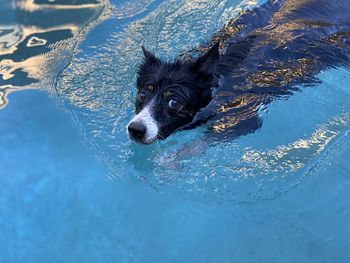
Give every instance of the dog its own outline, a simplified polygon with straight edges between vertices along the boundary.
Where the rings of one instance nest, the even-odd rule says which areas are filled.
[[[137,95],[135,103],[135,115],[126,127],[129,137],[137,143],[150,144],[157,140],[165,139],[176,131],[190,129],[206,123],[212,135],[223,138],[233,138],[253,132],[261,127],[262,121],[257,114],[260,108],[278,98],[290,96],[302,84],[310,87],[320,81],[315,77],[320,71],[335,67],[350,67],[350,2],[345,0],[271,0],[260,7],[247,12],[232,20],[212,38],[209,45],[201,46],[179,55],[175,62],[168,62],[156,57],[153,53],[142,47],[144,59],[138,70],[137,83]]]

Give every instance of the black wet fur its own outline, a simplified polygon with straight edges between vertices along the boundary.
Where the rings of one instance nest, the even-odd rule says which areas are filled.
[[[344,0],[270,0],[265,4],[234,19],[215,35],[208,46],[202,46],[180,55],[175,62],[165,62],[143,48],[145,59],[138,72],[137,84],[138,92],[145,92],[148,98],[142,103],[136,99],[136,114],[152,100],[155,104],[153,116],[161,128],[157,139],[164,139],[177,130],[190,129],[206,122],[212,134],[230,138],[253,132],[261,126],[261,121],[257,114],[260,107],[269,103],[277,98],[288,96],[298,89],[300,83],[306,86],[318,83],[316,76],[320,71],[337,67],[349,67],[350,29],[350,1]],[[181,102],[181,109],[174,111],[169,109],[168,103],[171,98]],[[148,89],[149,84],[153,86],[153,90]]]

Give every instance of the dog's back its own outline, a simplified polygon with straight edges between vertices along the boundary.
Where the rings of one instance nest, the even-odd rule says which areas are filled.
[[[257,112],[261,104],[266,104],[272,101],[277,97],[290,94],[295,89],[297,84],[311,85],[318,81],[314,76],[322,70],[332,67],[350,66],[350,2],[339,0],[286,0],[284,1],[270,1],[262,7],[252,11],[235,20],[226,27],[224,32],[217,35],[216,40],[221,37],[228,51],[232,45],[239,46],[239,42],[243,42],[245,60],[238,65],[232,66],[232,71],[220,80],[221,85],[217,90],[213,100],[203,111],[199,113],[188,127],[192,127],[202,122],[209,122],[211,128],[216,132],[238,136],[255,130],[260,127],[261,121],[257,116]],[[262,21],[260,17],[268,17],[269,21]],[[228,37],[229,31],[237,33]],[[239,50],[235,50],[233,56],[239,54]],[[248,53],[246,45],[251,45]],[[226,57],[232,54],[226,53]]]
[[[274,18],[278,21],[289,20],[295,19],[293,20],[307,20],[316,22],[327,23],[337,25],[350,25],[350,5],[349,1],[339,0],[331,0],[333,1],[325,0],[285,0],[281,8]]]

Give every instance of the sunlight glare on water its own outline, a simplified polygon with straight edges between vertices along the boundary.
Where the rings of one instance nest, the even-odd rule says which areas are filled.
[[[8,93],[29,88],[41,88],[52,92],[57,75],[67,66],[77,44],[83,37],[85,32],[96,23],[100,22],[108,16],[109,10],[108,6],[105,1],[89,0],[85,0],[70,2],[71,1],[21,0],[0,0],[1,8],[0,35],[0,76],[0,108],[6,106]]]

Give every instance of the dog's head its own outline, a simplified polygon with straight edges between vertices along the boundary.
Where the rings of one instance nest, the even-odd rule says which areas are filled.
[[[216,69],[220,56],[217,44],[203,56],[192,62],[178,62],[170,63],[162,61],[153,54],[142,47],[145,58],[138,71],[137,86],[138,91],[135,104],[135,109],[136,115],[130,122],[127,127],[129,137],[138,143],[149,144],[158,139],[164,139],[181,127],[191,122],[198,111],[209,103],[211,99],[211,87],[216,83]]]

